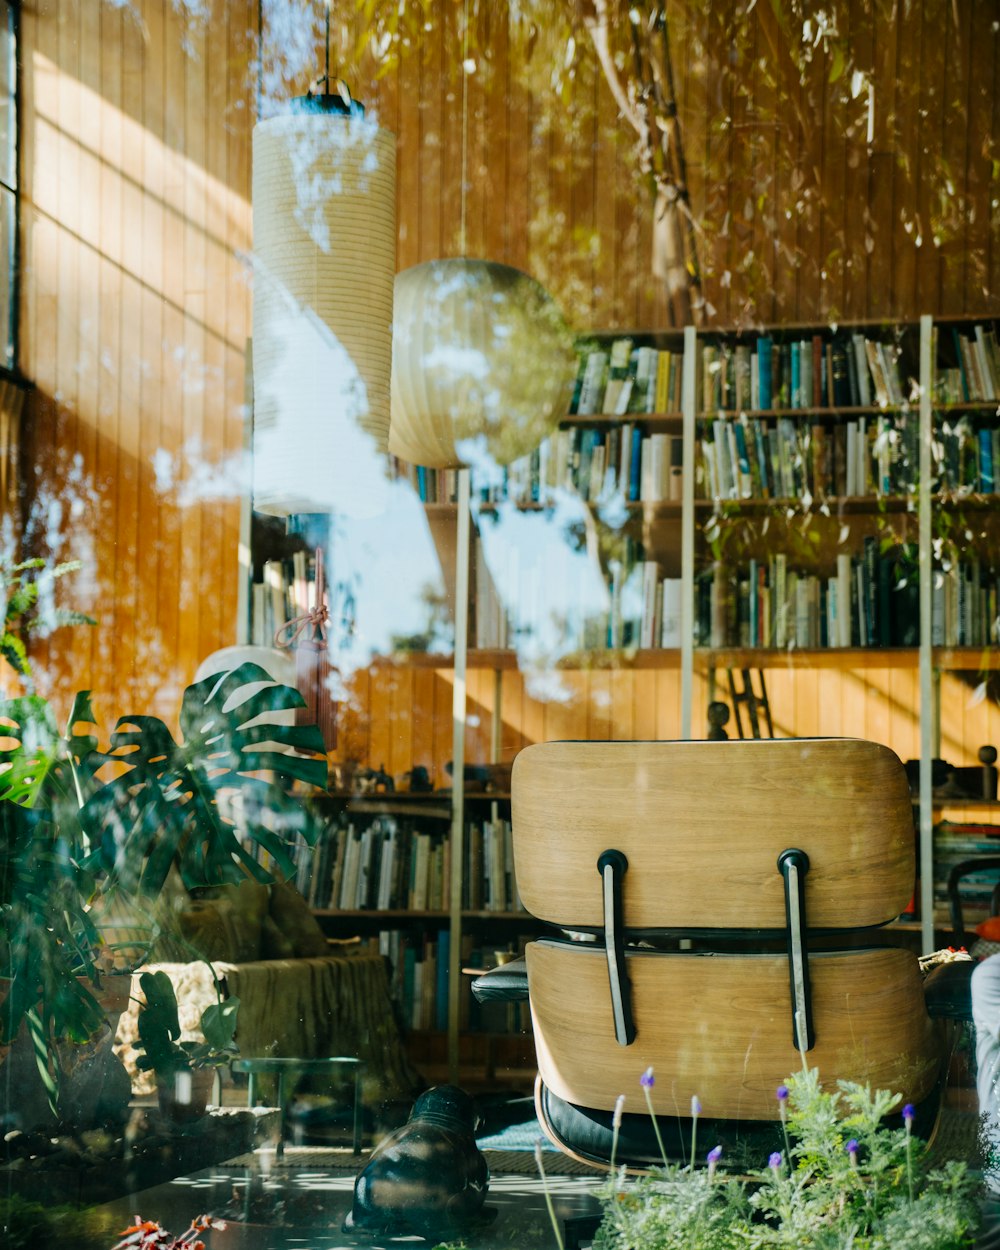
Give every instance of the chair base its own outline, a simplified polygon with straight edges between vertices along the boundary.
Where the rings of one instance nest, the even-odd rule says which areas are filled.
[[[551,1142],[567,1156],[601,1171],[609,1168],[614,1138],[613,1113],[575,1106],[552,1093],[538,1075],[535,1085],[535,1108],[540,1125]],[[721,1168],[739,1174],[756,1173],[765,1168],[771,1152],[785,1150],[783,1130],[779,1121],[719,1120],[699,1116],[695,1149],[701,1162],[708,1150],[720,1144],[723,1150]],[[614,1152],[616,1168],[623,1165],[630,1174],[641,1174],[665,1162],[651,1117],[645,1113],[623,1113]],[[657,1125],[668,1163],[687,1163],[691,1152],[693,1122],[690,1118],[658,1116]],[[948,1065],[943,1065],[939,1079],[931,1094],[915,1107],[914,1133],[929,1144],[937,1131]]]

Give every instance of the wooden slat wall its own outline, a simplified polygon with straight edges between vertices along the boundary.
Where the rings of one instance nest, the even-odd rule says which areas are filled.
[[[24,10],[23,226],[25,270],[21,365],[37,385],[24,431],[34,523],[31,538],[86,562],[65,598],[100,617],[99,628],[58,633],[38,655],[43,685],[63,696],[89,685],[106,720],[127,709],[172,714],[201,657],[234,640],[245,344],[250,324],[250,138],[257,102],[255,0],[213,0],[202,7],[146,0],[124,6],[87,0],[40,0]],[[710,318],[717,324],[1000,312],[1000,226],[996,213],[1000,1],[842,0],[831,8],[856,60],[833,82],[834,44],[806,46],[777,27],[772,6],[686,1],[669,6],[680,119]],[[650,205],[607,85],[592,64],[582,63],[563,106],[526,87],[525,50],[498,4],[480,6],[468,92],[465,250],[525,268],[550,287],[578,329],[668,325],[667,300],[650,275]],[[447,3],[417,53],[382,77],[366,62],[351,86],[398,136],[399,268],[460,250],[462,90],[458,3]],[[675,672],[560,674],[557,691],[541,692],[525,675],[503,674],[504,754],[541,737],[670,737],[679,731],[679,679]],[[894,670],[772,674],[771,695],[780,732],[857,733],[887,741],[904,756],[917,754],[915,673]],[[380,668],[355,676],[346,720],[369,762],[397,772],[424,762],[440,783],[451,748],[449,674]],[[963,760],[1000,734],[992,702],[948,683],[943,753]],[[471,698],[482,723],[470,733],[470,756],[486,756],[493,696],[491,674],[471,675]],[[854,99],[846,87],[853,66],[873,77],[874,137],[867,143],[867,87]],[[286,94],[300,94],[322,61],[290,75]],[[942,203],[932,189],[946,160],[955,194]],[[708,690],[696,680],[694,729],[699,733]]]

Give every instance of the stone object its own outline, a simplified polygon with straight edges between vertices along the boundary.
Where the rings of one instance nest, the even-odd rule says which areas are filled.
[[[389,1135],[378,1146],[355,1182],[353,1206],[344,1225],[344,1231],[359,1229],[394,1236],[418,1235],[426,1238],[448,1240],[490,1223],[497,1209],[484,1207],[489,1181],[488,1165],[474,1138],[477,1121],[472,1098],[457,1086],[443,1085],[420,1094],[406,1124]]]

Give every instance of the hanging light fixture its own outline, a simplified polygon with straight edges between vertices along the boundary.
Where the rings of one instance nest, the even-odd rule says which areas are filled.
[[[555,302],[538,282],[520,270],[496,262],[460,257],[427,262],[403,271],[396,278],[392,365],[390,451],[410,462],[436,468],[460,466],[485,450],[494,463],[505,465],[537,448],[568,408],[575,368],[572,336]]]
[[[373,479],[382,475],[378,454],[387,450],[396,241],[395,138],[369,117],[341,83],[329,90],[329,4],[326,16],[327,64],[322,91],[292,100],[282,113],[258,122],[253,133],[254,299],[253,303],[254,465],[254,508],[271,515],[364,510]]]

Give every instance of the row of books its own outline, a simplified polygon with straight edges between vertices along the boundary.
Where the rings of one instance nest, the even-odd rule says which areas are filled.
[[[997,614],[1000,603],[1000,571],[983,564],[977,556],[966,556],[934,571],[932,590],[931,642],[933,646],[955,647],[962,646],[981,647],[1000,643],[1000,619]]]
[[[935,450],[937,482],[940,489],[966,493],[989,494],[1000,493],[1000,424],[978,421],[965,416],[953,420],[943,420],[936,429]]]
[[[476,649],[517,649],[526,653],[563,654],[580,650],[676,647],[680,645],[681,578],[664,575],[658,562],[646,559],[641,544],[627,534],[619,537],[618,554],[604,562],[588,560],[565,543],[527,553],[506,548],[507,564],[501,569],[491,567],[482,537],[476,536],[474,552],[475,598],[471,633]]]
[[[422,503],[454,503],[457,498],[457,469],[440,469],[414,465],[395,456],[390,456],[390,472],[394,478],[408,481]]]
[[[950,337],[955,363],[938,366],[935,377],[935,399],[942,403],[957,403],[995,400],[1000,398],[1000,348],[995,326],[978,324],[964,334],[955,326],[945,330],[946,338]],[[940,330],[936,325],[934,331],[937,341],[935,347],[935,359],[939,358]]]
[[[878,413],[831,425],[792,417],[755,417],[743,413],[707,420],[698,443],[696,497],[722,499],[754,499],[818,497],[882,497],[912,493],[916,487],[918,462],[918,422]],[[683,440],[679,435],[645,434],[635,422],[625,421],[609,429],[569,427],[547,438],[536,452],[509,465],[500,479],[477,492],[482,502],[545,503],[557,489],[571,490],[588,502],[602,503],[618,496],[628,502],[681,501],[683,482]],[[943,419],[936,428],[934,455],[936,489],[995,495],[1000,487],[1000,425],[964,416]],[[267,623],[279,622],[296,608],[283,571],[271,562],[264,569],[268,589],[262,611],[275,604]],[[444,502],[436,489],[420,496],[427,502]]]
[[[742,568],[716,562],[697,576],[695,590],[695,645],[789,648],[912,646],[918,643],[919,615],[915,549],[902,545],[880,553],[874,538],[866,537],[862,554],[839,553],[835,568],[826,574],[796,568],[785,553],[778,553],[765,560],[750,559]]]
[[[450,898],[451,842],[447,832],[429,830],[427,821],[380,814],[367,821],[342,816],[325,830],[310,854],[308,873],[297,872],[296,884],[313,908],[348,910],[447,910]],[[464,909],[503,912],[522,910],[515,888],[510,824],[506,820],[470,820],[465,825],[462,905]]]
[[[645,345],[636,346],[631,338],[618,338],[608,346],[591,344],[580,347],[578,368],[570,412],[578,415],[676,412],[680,410],[684,352],[658,349]]]
[[[863,416],[831,427],[790,417],[767,418],[749,417],[745,413],[708,421],[699,444],[700,473],[696,485],[696,496],[720,499],[780,499],[835,497],[882,497],[914,491],[918,458],[916,422],[898,422],[888,415]]]
[[[919,596],[917,550],[913,544],[897,544],[883,551],[874,537],[866,536],[860,554],[839,553],[835,568],[826,573],[796,568],[783,552],[764,560],[750,559],[744,566],[728,566],[719,561],[697,575],[695,589],[695,644],[716,648],[729,646],[786,648],[861,647],[906,647],[919,645]],[[997,613],[1000,602],[1000,575],[971,557],[935,571],[932,583],[932,646],[986,646],[1000,642]]]
[[[812,334],[804,338],[780,341],[763,334],[751,342],[703,341],[697,359],[696,395],[700,411],[740,410],[766,411],[902,405],[909,401],[911,389],[899,344],[856,332],[848,334]],[[634,345],[630,338],[619,338],[606,345],[589,344],[582,346],[571,413],[582,415],[680,411],[683,352]]]
[[[916,358],[907,358],[899,339],[854,332],[815,332],[801,338],[778,340],[765,333],[746,343],[721,339],[700,344],[696,393],[700,412],[902,406],[912,401]],[[581,347],[572,412],[581,415],[679,411],[683,352],[636,346],[631,338],[619,338],[608,344],[586,344]],[[988,401],[1000,398],[1000,353],[995,326],[979,324],[964,332],[956,326],[947,331],[945,353],[935,348],[935,360],[946,353],[952,357],[937,366],[934,398],[939,403]]]
[[[415,933],[397,930],[385,931],[379,934],[378,948],[388,962],[390,996],[395,1004],[398,1016],[405,1029],[445,1031],[448,1024],[449,985],[448,978],[451,933],[449,929],[443,928],[429,933]]]
[[[777,341],[767,335],[759,336],[753,344],[707,343],[702,346],[700,402],[703,411],[736,410],[812,409],[904,404],[908,396],[898,345],[856,333],[829,338],[818,333],[797,340]]]
[[[263,562],[261,579],[252,582],[251,644],[267,647],[273,646],[276,632],[289,621],[304,614],[309,610],[314,592],[314,558],[307,551],[297,551],[292,557],[282,560],[273,559]]]
[[[445,1031],[448,1022],[449,994],[448,972],[451,944],[451,932],[444,928],[428,932],[394,929],[381,931],[371,944],[388,961],[390,994],[405,1029]],[[527,1003],[509,1004],[478,1004],[472,997],[467,978],[463,978],[459,1005],[459,1027],[462,1032],[521,1032],[530,1029],[530,1014]],[[496,961],[496,951],[471,934],[464,933],[461,942],[461,963],[463,968],[480,969],[493,966]],[[526,936],[517,940],[518,950],[504,953],[522,953]]]

